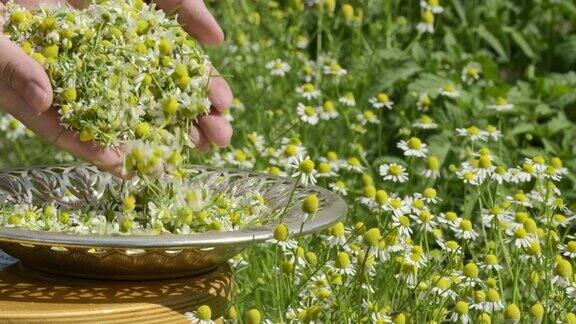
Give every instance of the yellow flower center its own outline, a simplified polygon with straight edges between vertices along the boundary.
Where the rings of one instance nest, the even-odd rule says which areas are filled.
[[[470,135],[474,136],[479,135],[481,131],[478,127],[474,126],[472,126],[467,129],[467,130]]]
[[[422,148],[422,143],[420,139],[416,137],[413,137],[408,140],[407,144],[410,149],[418,150]]]
[[[212,315],[211,308],[207,305],[203,305],[199,307],[198,306],[197,312],[196,310],[197,315],[200,320],[206,320],[206,321],[210,320]]]
[[[380,103],[384,103],[384,104],[389,102],[390,101],[388,95],[385,93],[382,93],[378,94],[377,98]]]
[[[333,102],[328,100],[328,101],[325,102],[323,106],[325,112],[334,112],[335,110],[335,106]]]
[[[402,174],[403,172],[403,167],[397,164],[394,164],[389,167],[389,172],[391,175],[398,176]]]
[[[316,115],[316,109],[315,111],[314,107],[310,106],[306,106],[304,110],[305,114],[308,116],[312,116]]]
[[[526,231],[522,226],[514,231],[514,236],[519,239],[523,239],[527,237],[528,235],[527,231]]]
[[[497,290],[493,289],[489,289],[486,294],[487,300],[491,302],[499,302],[501,298]]]
[[[402,214],[399,218],[399,221],[401,225],[405,227],[409,227],[411,224],[410,220],[407,216],[403,215]]]
[[[287,145],[284,152],[286,156],[291,157],[296,155],[298,151],[298,147],[297,146],[293,144],[288,144],[290,145]]]
[[[422,15],[422,19],[426,24],[431,25],[433,24],[435,19],[434,14],[430,11],[425,11]],[[450,90],[444,89],[448,91]]]
[[[361,164],[358,158],[354,157],[348,159],[348,163],[352,166],[356,167],[361,166]]]
[[[463,219],[460,224],[459,226],[461,230],[466,231],[471,231],[473,227],[471,221],[467,219]]]
[[[507,105],[508,103],[506,99],[502,97],[498,97],[496,100],[496,104],[500,106]]]
[[[310,83],[307,83],[303,85],[302,88],[304,92],[308,92],[309,93],[314,91],[315,90],[315,86],[314,85]]]

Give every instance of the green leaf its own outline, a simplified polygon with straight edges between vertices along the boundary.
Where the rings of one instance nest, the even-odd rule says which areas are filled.
[[[525,123],[527,122],[518,124],[512,128],[508,133],[507,131],[508,136],[514,136],[520,134],[531,132],[533,132],[535,128],[533,123]]]
[[[494,50],[500,57],[501,59],[505,61],[509,61],[508,55],[505,50],[501,43],[484,25],[480,25],[480,26],[476,28],[476,30],[479,36],[491,46]]]
[[[460,1],[461,0],[452,0],[452,5],[460,19],[464,25],[467,25],[467,20],[465,11]]]
[[[439,76],[433,74],[427,73],[422,73],[415,81],[408,85],[408,92],[415,92],[419,94],[426,93],[434,99],[438,94],[441,87],[445,84],[449,82],[445,79]]]
[[[547,124],[547,128],[550,134],[548,135],[553,135],[559,132],[564,129],[571,127],[573,127],[573,125],[567,118],[564,113],[560,113],[554,118],[550,120]]]
[[[528,58],[534,59],[536,56],[534,52],[531,47],[525,39],[516,29],[508,27],[507,27],[503,29],[507,32],[509,32],[512,37],[512,38]]]

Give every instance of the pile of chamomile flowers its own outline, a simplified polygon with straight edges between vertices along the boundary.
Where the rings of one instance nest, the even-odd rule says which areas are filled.
[[[235,195],[231,192],[214,190],[203,185],[202,181],[191,175],[179,181],[162,181],[152,185],[139,178],[128,179],[123,185],[131,190],[111,190],[111,184],[106,184],[102,190],[95,190],[90,199],[80,198],[72,193],[77,191],[70,186],[58,202],[47,204],[39,204],[24,202],[5,204],[0,209],[0,226],[42,231],[61,232],[84,235],[156,235],[169,233],[180,234],[202,233],[209,231],[233,231],[252,225],[261,224],[264,215],[269,216],[275,213],[265,202],[264,197],[256,190],[249,190],[241,195]]]
[[[77,10],[65,5],[54,7],[45,6],[32,12],[15,3],[8,3],[3,13],[5,34],[45,68],[51,80],[55,94],[53,103],[61,117],[61,124],[68,128],[77,130],[81,141],[93,141],[105,147],[117,147],[127,143],[131,149],[125,163],[126,172],[136,171],[142,174],[151,174],[162,164],[175,170],[183,162],[184,148],[194,146],[189,136],[189,131],[198,116],[209,112],[210,104],[207,86],[211,73],[211,65],[207,57],[178,23],[175,17],[169,16],[140,0],[126,0],[114,1],[98,0],[84,10]]]
[[[54,7],[44,6],[32,11],[10,2],[3,11],[4,33],[47,71],[55,93],[53,105],[58,109],[61,125],[77,131],[82,142],[92,141],[104,147],[118,148],[126,143],[129,148],[124,163],[124,172],[137,174],[133,179],[123,181],[117,195],[110,194],[114,189],[98,193],[93,202],[71,209],[77,199],[69,189],[62,197],[63,204],[44,204],[16,203],[0,208],[0,226],[35,230],[89,234],[156,234],[169,233],[184,234],[236,230],[258,222],[264,212],[269,212],[262,195],[256,191],[237,197],[229,193],[210,190],[190,177],[190,171],[186,166],[186,150],[194,147],[189,134],[198,116],[209,113],[211,103],[207,87],[211,74],[211,65],[207,57],[173,17],[140,0],[97,0],[82,11],[65,5]],[[120,181],[109,183],[119,189]]]

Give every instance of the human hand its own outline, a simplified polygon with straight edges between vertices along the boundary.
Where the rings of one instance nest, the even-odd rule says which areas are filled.
[[[93,142],[81,142],[76,131],[66,129],[60,125],[58,111],[51,109],[52,99],[52,90],[49,78],[39,64],[31,58],[18,46],[0,34],[0,108],[11,114],[40,136],[59,147],[118,176],[122,174],[123,162],[123,154],[128,148],[122,147],[116,149],[104,148]],[[199,118],[197,124],[191,131],[191,136],[200,151],[209,150],[211,143],[222,146],[229,144],[233,129],[222,112],[230,107],[232,100],[232,93],[227,82],[215,71],[210,79],[210,98],[213,108],[210,114]],[[159,1],[159,8],[171,13],[177,8],[179,20],[190,34],[203,43],[212,44],[222,43],[224,37],[222,31],[201,0]],[[56,4],[60,1],[16,0],[29,8],[34,8],[41,3]],[[77,7],[82,6],[83,0],[70,0],[69,3]],[[0,0],[0,11],[3,5],[4,0]]]

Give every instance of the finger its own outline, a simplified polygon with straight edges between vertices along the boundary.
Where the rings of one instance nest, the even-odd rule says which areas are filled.
[[[18,3],[18,4],[22,5],[28,9],[34,9],[38,8],[43,5],[53,6],[59,4],[65,3],[67,1],[61,0],[15,0],[14,2]]]
[[[199,129],[204,133],[209,141],[221,147],[227,146],[230,142],[232,135],[233,131],[231,126],[229,122],[226,117],[216,112],[214,112],[211,114],[199,117],[198,122]]]
[[[209,11],[202,0],[155,0],[159,8],[169,13],[178,13],[178,20],[183,26],[188,33],[203,43],[210,44],[218,44],[224,42],[224,34],[222,30],[211,13]]]
[[[103,148],[94,142],[81,142],[79,138],[78,132],[61,127],[58,112],[54,109],[50,109],[40,116],[33,113],[31,108],[23,108],[28,105],[15,90],[10,87],[5,83],[0,81],[0,108],[11,114],[16,118],[41,137],[60,148],[65,150],[76,156],[118,176],[127,177],[122,173],[123,167],[123,156],[127,149],[125,146],[118,149]]]
[[[213,69],[209,81],[209,85],[210,93],[209,98],[211,102],[213,107],[222,112],[231,107],[233,99],[233,94],[229,85],[221,74],[215,69]]]
[[[193,126],[190,132],[190,134],[192,138],[192,140],[195,144],[195,148],[200,151],[204,152],[208,151],[210,147],[210,143],[204,134],[198,127],[194,126]]]
[[[27,102],[26,108],[28,108],[37,115],[43,112],[49,108],[53,99],[51,83],[48,77],[40,65],[30,57],[18,46],[2,35],[0,35],[0,80],[20,94]]]

